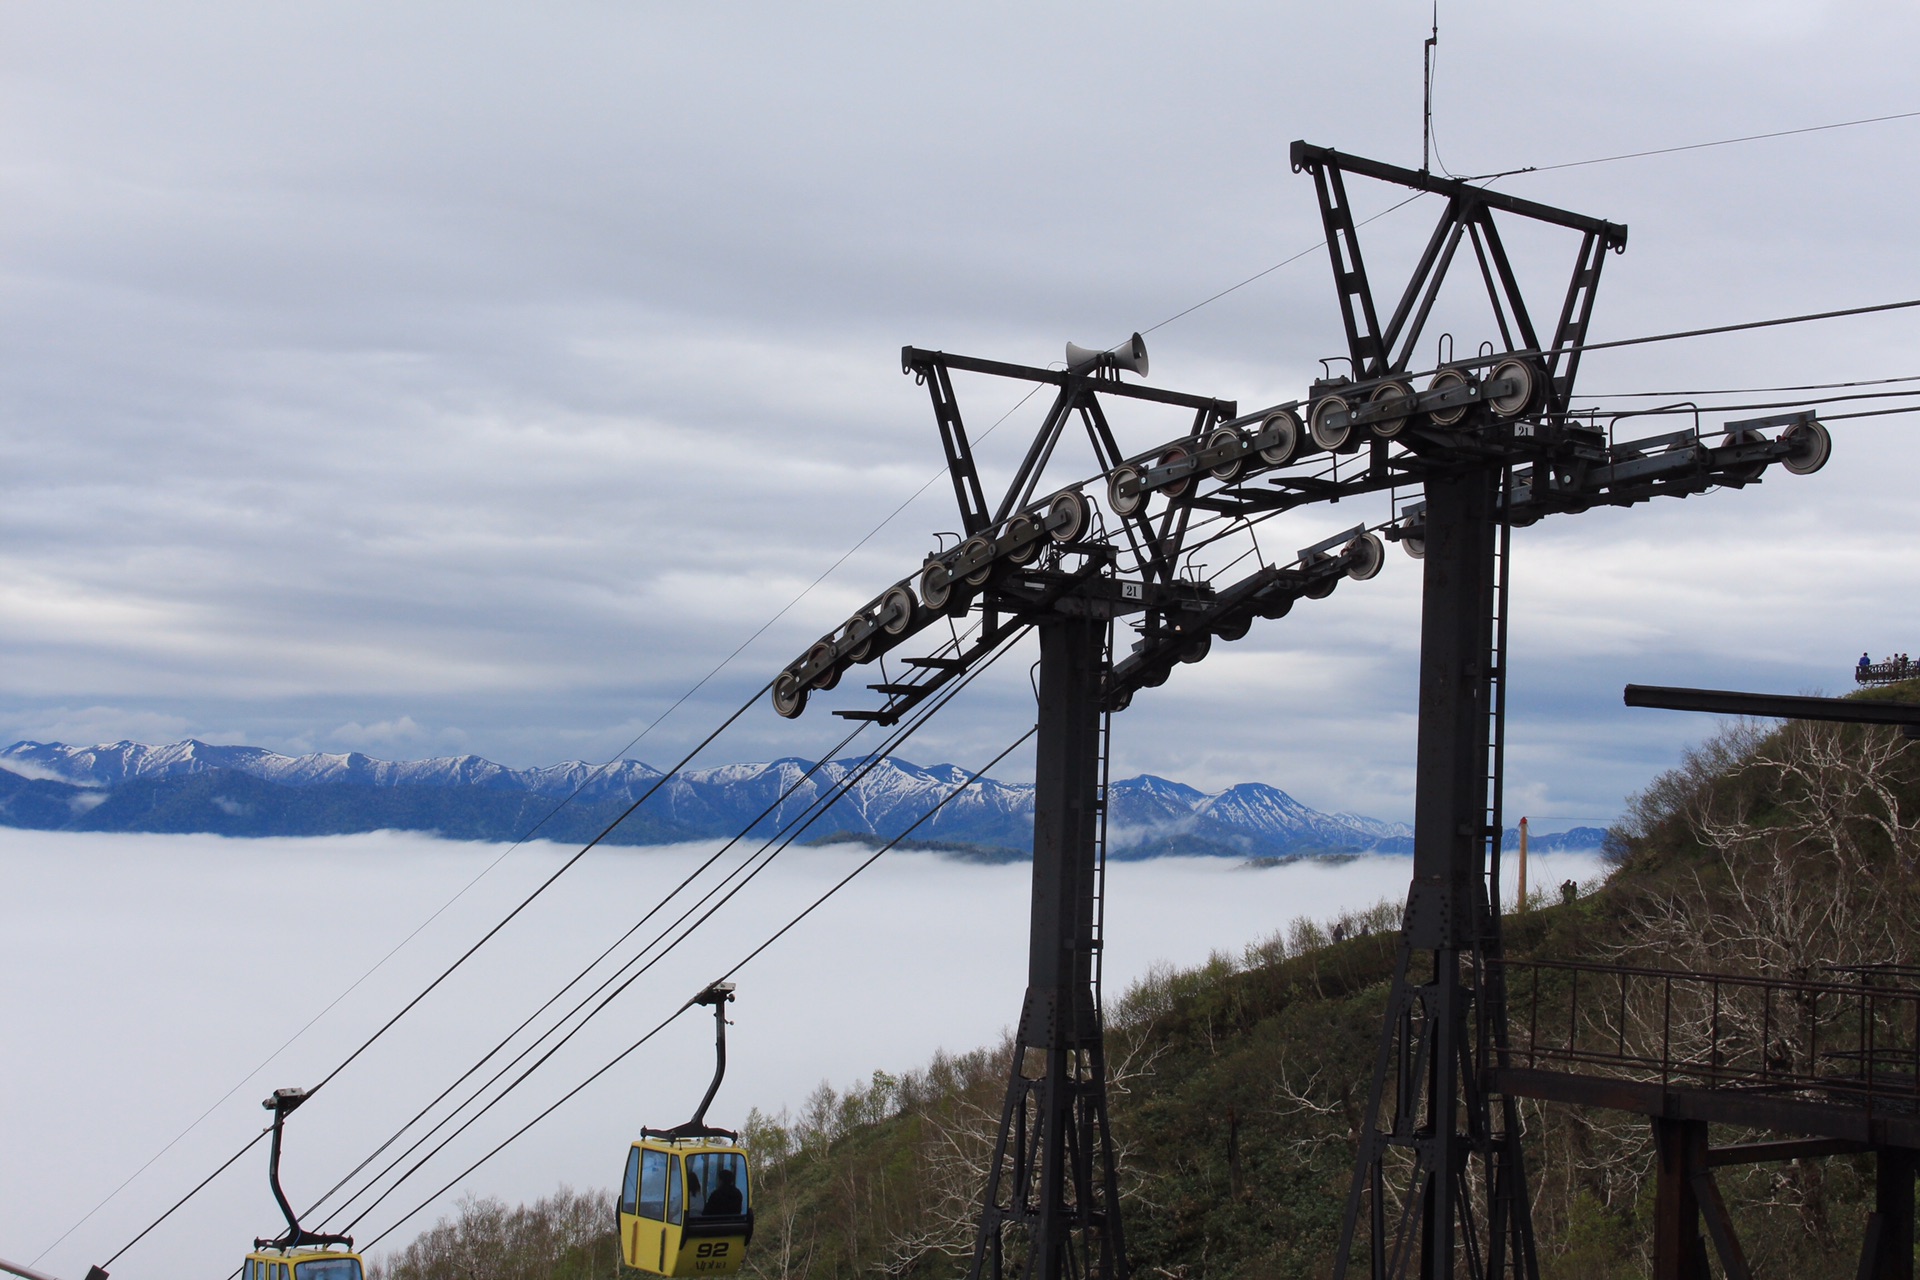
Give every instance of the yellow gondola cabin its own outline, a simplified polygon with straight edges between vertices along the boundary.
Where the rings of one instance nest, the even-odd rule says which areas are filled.
[[[733,1274],[741,1269],[752,1230],[747,1154],[728,1138],[716,1136],[684,1139],[643,1138],[631,1145],[620,1200],[620,1229],[623,1258],[629,1266],[666,1276],[713,1276]]]
[[[247,1254],[240,1280],[365,1280],[361,1256],[348,1250],[325,1247],[305,1246],[297,1248],[261,1248]]]
[[[618,1220],[623,1261],[630,1267],[664,1276],[726,1276],[741,1270],[753,1231],[749,1161],[734,1132],[707,1126],[705,1116],[725,1073],[725,1004],[733,998],[733,984],[719,981],[703,991],[690,1003],[714,1007],[716,1020],[716,1073],[692,1120],[668,1130],[643,1129],[641,1139],[632,1143],[623,1175]]]

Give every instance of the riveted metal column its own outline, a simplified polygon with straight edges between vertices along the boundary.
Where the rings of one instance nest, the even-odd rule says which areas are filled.
[[[1492,622],[1495,476],[1486,470],[1429,479],[1425,487],[1426,521],[1416,774],[1413,875],[1404,924],[1408,944],[1416,950],[1440,952],[1472,947],[1479,937],[1484,913],[1483,860],[1488,762],[1488,662],[1493,647]]]
[[[1472,1039],[1468,1025],[1469,1003],[1461,984],[1461,956],[1476,945],[1485,908],[1482,882],[1487,776],[1487,664],[1492,647],[1494,484],[1490,472],[1475,471],[1428,481],[1415,802],[1414,868],[1405,917],[1405,946],[1431,954],[1433,980],[1427,1085],[1426,1180],[1422,1190],[1420,1275],[1435,1280],[1452,1276],[1457,1235],[1468,1207],[1460,1201],[1472,1142],[1461,1125],[1459,1069]]]
[[[1498,1126],[1487,1090],[1490,1051],[1499,1041],[1501,987],[1484,977],[1499,954],[1499,934],[1486,884],[1487,857],[1498,837],[1489,831],[1490,782],[1498,767],[1491,710],[1498,655],[1495,639],[1499,472],[1489,467],[1427,476],[1413,871],[1400,946],[1334,1269],[1337,1279],[1360,1267],[1373,1278],[1414,1274],[1431,1280],[1452,1277],[1463,1258],[1471,1271],[1534,1280],[1537,1270],[1515,1114],[1503,1099]],[[1411,1154],[1411,1175],[1390,1204],[1387,1157],[1394,1146]],[[1353,1256],[1365,1237],[1366,1262]]]
[[[975,1278],[1015,1275],[1041,1280],[1079,1277],[1118,1280],[1127,1275],[1107,1114],[1102,1030],[1093,988],[1096,872],[1101,770],[1099,693],[1105,654],[1105,620],[1057,616],[1041,623],[1029,979],[1018,1028],[1009,1085],[969,1274]]]

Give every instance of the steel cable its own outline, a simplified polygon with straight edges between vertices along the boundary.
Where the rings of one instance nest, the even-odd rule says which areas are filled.
[[[323,1227],[340,1214],[347,1211],[354,1201],[371,1191],[378,1182],[426,1144],[436,1134],[448,1124],[453,1122],[466,1109],[475,1105],[484,1094],[503,1077],[554,1036],[578,1013],[613,984],[621,979],[634,965],[638,964],[671,933],[708,902],[723,888],[765,852],[772,841],[766,842],[738,868],[731,872],[715,886],[709,889],[691,906],[684,910],[658,934],[651,940],[645,944],[631,957],[623,963],[555,1022],[526,1045],[511,1059],[484,1082],[462,1102],[456,1105],[451,1111],[417,1139],[384,1168],[370,1179],[367,1184],[347,1199],[341,1206],[330,1213]],[[569,1030],[537,1061],[496,1096],[496,1102],[515,1087],[566,1043],[609,1003],[631,985],[632,980],[639,977],[667,954],[676,945],[677,941],[654,957],[640,972],[635,974],[604,999],[601,1004],[583,1018]],[[332,1189],[328,1194],[330,1196],[374,1159],[395,1141],[435,1104],[431,1103],[428,1107],[405,1125],[377,1151]],[[823,799],[827,802],[821,811],[840,799],[850,788],[843,790],[829,790],[809,805],[809,810],[821,805]],[[448,1135],[447,1143],[456,1137],[485,1111],[484,1107],[481,1112],[477,1113],[452,1133]],[[484,1064],[485,1058],[461,1076],[461,1080],[468,1078]],[[661,903],[654,911],[650,911],[647,918],[651,918],[662,907],[676,895],[677,891]],[[445,1146],[447,1142],[443,1142],[421,1160],[422,1164]],[[645,923],[644,919],[619,940],[624,941]],[[388,1189],[389,1193],[410,1175],[411,1170]],[[451,1086],[435,1099],[436,1103],[460,1083],[456,1081],[455,1086]],[[348,1230],[360,1219],[357,1217],[346,1225]],[[729,842],[727,847],[731,847],[741,837],[737,836]],[[703,867],[710,866],[715,859],[710,859]],[[789,823],[788,827],[782,830],[790,830],[793,824]],[[371,1203],[362,1214],[373,1207]],[[610,946],[609,952],[614,949]],[[377,1199],[374,1204],[380,1203]]]
[[[1920,117],[1920,110],[1873,117],[1682,145],[1553,164],[1524,167],[1476,176],[1467,181],[1483,181],[1524,174],[1548,172],[1633,159],[1692,151],[1742,143]]]
[[[668,935],[714,898],[727,883],[751,866],[752,870],[728,891],[697,921],[653,956],[644,966],[623,981],[578,1023],[494,1097],[439,1143],[347,1223],[343,1229],[349,1231],[382,1201],[469,1127],[483,1116],[523,1082],[631,985],[662,960],[715,912],[755,878],[818,819],[884,761],[977,677],[1007,652],[1018,637],[1017,633],[1007,637],[997,648],[950,687],[942,690],[939,698],[872,753],[862,765],[839,780],[831,791],[816,800],[808,812],[764,843],[756,853],[679,916],[614,974],[539,1039],[544,1040],[628,969],[641,960]],[[477,1098],[538,1046],[537,1040],[504,1067],[454,1112],[445,1118],[350,1199],[349,1204],[367,1191],[463,1109],[474,1104]],[[917,829],[926,814],[909,829]]]
[[[689,884],[733,848],[744,835],[745,831],[729,840],[679,882],[623,934],[584,967],[445,1088],[403,1124],[373,1152],[313,1202],[301,1217],[314,1213],[441,1102],[507,1046],[517,1036],[581,982],[615,950],[678,896]],[[863,723],[847,734],[826,755],[799,776],[747,825],[749,831],[776,809],[868,727]]]
[[[348,1230],[350,1232],[377,1207],[382,1201],[396,1192],[401,1184],[405,1184],[413,1175],[418,1173],[431,1158],[447,1148],[447,1144],[451,1144],[455,1138],[459,1138],[459,1136],[483,1117],[497,1105],[507,1098],[507,1094],[510,1094],[535,1071],[538,1071],[543,1063],[555,1055],[572,1037],[586,1027],[589,1021],[598,1015],[616,998],[642,977],[649,971],[675,950],[700,927],[721,908],[730,902],[735,894],[739,894],[756,877],[770,865],[774,862],[774,858],[778,858],[782,852],[785,852],[785,848],[789,848],[801,833],[804,833],[804,829],[811,826],[813,821],[831,807],[831,803],[817,811],[812,818],[808,818],[804,824],[794,831],[789,831],[780,841],[777,848],[773,848],[770,854],[766,854],[767,844],[762,844],[762,850],[755,855],[755,858],[758,858],[758,865],[753,866],[753,871],[749,871],[739,882],[730,889],[716,902],[712,902],[712,904],[703,915],[691,923],[680,935],[666,943],[665,948],[660,948],[659,952],[639,969],[625,981],[623,981],[599,1002],[599,1006],[595,1006],[595,1009],[580,1021],[572,1031],[566,1032],[561,1040],[552,1046],[538,1059],[523,1071],[511,1082],[497,1094],[490,1100],[482,1105],[474,1115],[470,1115],[465,1123],[454,1130],[434,1146],[426,1155],[422,1155],[415,1165],[409,1169],[390,1184],[379,1196],[374,1199],[359,1211],[359,1215],[355,1215],[351,1221],[347,1222],[342,1230]],[[1012,649],[1012,644],[1017,637],[1008,637],[993,654],[989,654],[989,658],[974,668],[958,681],[954,681],[954,687],[943,692],[943,696],[935,706],[929,706],[921,716],[916,716],[916,720],[897,735],[897,740],[886,748],[890,751],[894,750],[909,737],[924,725],[943,708],[952,700],[952,697],[956,697],[972,679],[991,667],[996,660],[1008,652],[1008,649]],[[643,949],[636,958],[636,961],[639,960],[639,956],[644,956],[654,946],[659,946],[660,939],[667,935],[682,925],[693,913],[698,912],[710,901],[716,892],[726,885],[726,880],[721,883],[708,892],[707,896],[689,908],[681,915],[658,936]],[[886,848],[891,848],[910,835],[919,829],[922,824],[929,819],[933,818],[933,814],[936,814],[945,808],[952,795],[957,793],[953,793],[946,796],[937,804],[928,810],[918,818],[914,819],[903,832],[895,837],[881,848],[881,852],[885,852]],[[844,787],[833,798],[838,799],[840,794],[844,794],[851,790],[852,785],[856,785],[858,779],[854,779],[854,783],[850,783]],[[877,768],[877,764],[881,764],[888,756],[879,756],[876,751],[876,757],[872,762],[871,768]],[[1000,756],[997,756],[993,762],[989,762],[989,766],[985,766],[985,768],[993,768],[993,764],[997,764],[1006,756],[1006,752],[1000,752]],[[975,773],[966,785],[972,785],[973,781],[977,781],[977,777],[979,777],[979,773]],[[356,1197],[360,1194],[365,1194],[366,1190],[371,1190],[371,1183],[368,1188],[363,1188]],[[436,1192],[434,1196],[438,1197],[446,1189],[442,1187],[442,1192]],[[868,865],[872,864],[872,858],[865,864],[861,865]],[[634,961],[628,961],[628,967],[634,963]],[[735,869],[735,875],[739,874],[739,869]],[[843,783],[847,783],[847,779],[843,779]],[[383,1177],[386,1171],[381,1172]],[[760,854],[765,854],[764,859]],[[500,1077],[495,1077],[496,1081]],[[1012,750],[1011,746],[1008,750]],[[768,844],[772,844],[771,840]],[[1025,739],[1020,740],[1025,742]],[[1018,742],[1015,746],[1018,747]],[[861,776],[864,777],[864,772]],[[751,859],[748,863],[751,864]],[[745,870],[745,867],[740,868]],[[732,877],[727,878],[732,880]],[[637,1043],[634,1047],[637,1048]],[[389,1168],[392,1169],[392,1164]],[[465,1177],[465,1174],[460,1175]],[[392,1228],[387,1229],[392,1231]],[[381,1235],[384,1236],[384,1231]]]
[[[211,1105],[205,1111],[138,1168],[96,1205],[35,1256],[35,1264],[103,1208],[143,1172],[194,1129],[301,1035],[388,961],[403,947],[450,907],[519,846],[529,840],[556,814],[574,800],[597,777],[613,765],[665,718],[689,699],[806,596],[917,499],[945,472],[934,475],[821,573],[805,588],[744,640],[724,659],[681,695],[613,757],[599,766],[578,786],[544,815],[526,832],[489,864],[465,886],[398,943],[385,955],[310,1019],[284,1043]],[[116,1259],[183,1205],[251,1147],[251,1143],[225,1162],[177,1203],[156,1219],[113,1255],[109,1261]],[[701,743],[702,748],[748,709],[772,686],[770,682],[762,687],[717,730]],[[1029,400],[1039,390],[1037,385],[983,432],[979,438],[983,440]],[[373,1039],[378,1038],[431,991],[431,986],[377,1032]],[[332,1079],[372,1043],[371,1039],[325,1077],[322,1084]],[[456,968],[507,922],[503,921],[455,963]],[[631,807],[610,825],[609,831],[633,811]],[[662,781],[672,776],[679,766],[662,774]],[[608,833],[603,831],[593,842],[597,843]],[[544,884],[535,893],[535,897],[546,888]],[[585,853],[583,848],[574,860]],[[567,867],[554,875],[563,874]],[[312,1092],[316,1092],[320,1086],[316,1085]]]
[[[661,788],[674,774],[750,709],[772,685],[770,681],[737,709],[629,806],[536,888],[344,1059],[307,1092],[309,1099],[340,1074],[524,910]],[[228,1159],[109,1258],[107,1266],[182,1207],[259,1140],[259,1136]]]
[[[1327,245],[1323,239],[1266,268],[1140,331],[1143,336],[1180,319],[1284,267],[1311,255]],[[1416,193],[1354,225],[1356,230],[1390,214],[1420,198],[1425,192]]]
[[[421,1212],[449,1190],[644,1045],[693,1004],[689,1001],[556,1100],[394,1222],[362,1247],[371,1248]],[[732,976],[852,880],[976,782],[980,777],[1033,736],[1035,729],[1031,727],[913,823],[879,849],[774,934],[726,972]]]
[[[1920,375],[1904,376],[1834,382],[1828,383],[1680,391],[1665,391],[1590,393],[1594,400],[1640,398],[1664,398],[1721,395],[1742,395],[1838,389],[1905,383],[1920,382]]]
[[[1865,400],[1909,399],[1920,395],[1920,388],[1910,390],[1887,392],[1859,393],[1782,401],[1723,404],[1695,404],[1689,401],[1641,409],[1632,409],[1615,412],[1599,407],[1581,410],[1579,416],[1593,415],[1618,419],[1644,417],[1743,412],[1796,408]]]
[[[843,779],[839,779],[834,788],[819,795],[803,811],[799,818],[791,819],[785,827],[781,827],[780,831],[776,831],[776,834],[765,842],[762,842],[762,844],[760,844],[760,847],[741,867],[735,867],[735,871],[732,871],[732,873],[728,873],[728,876],[702,896],[689,910],[686,910],[670,925],[649,942],[632,959],[620,966],[620,969],[614,971],[614,975],[611,975],[609,979],[606,979],[551,1027],[544,1032],[541,1032],[540,1036],[536,1036],[536,1040],[521,1050],[519,1055],[515,1055],[515,1059],[511,1063],[507,1063],[507,1067],[504,1067],[499,1071],[486,1084],[482,1084],[482,1086],[480,1086],[480,1090],[476,1090],[472,1096],[468,1096],[467,1102],[459,1103],[452,1113],[449,1113],[438,1125],[434,1125],[432,1130],[428,1130],[428,1134],[424,1134],[418,1141],[378,1174],[374,1174],[374,1177],[361,1192],[355,1192],[355,1196],[349,1197],[348,1203],[351,1203],[351,1199],[357,1199],[357,1197],[363,1196],[367,1190],[371,1190],[372,1184],[375,1184],[398,1164],[403,1159],[420,1148],[423,1142],[486,1092],[486,1088],[489,1088],[511,1069],[518,1061],[524,1061],[524,1058],[554,1032],[564,1025],[569,1018],[587,1005],[593,997],[607,989],[608,986],[640,960],[646,957],[649,950],[653,950],[653,946],[656,946],[668,933],[672,933],[672,929],[675,929],[684,922],[694,912],[709,902],[719,889],[723,889],[743,869],[754,862],[755,858],[758,858],[760,854],[766,854],[766,850],[768,850],[768,846],[770,846],[770,844],[774,844],[774,841],[780,841],[781,834],[788,838],[781,842],[780,848],[776,848],[776,850],[774,850],[774,853],[755,869],[748,878],[750,882],[767,864],[770,864],[772,858],[775,858],[809,826],[829,810],[838,801],[853,790],[852,789],[899,747],[900,743],[904,743],[906,737],[911,737],[937,710],[941,710],[949,700],[960,692],[968,683],[972,683],[973,677],[978,676],[993,664],[1012,645],[1012,641],[1014,641],[1014,639],[1018,639],[1018,635],[1010,635],[1010,637],[1006,637],[1006,643],[1002,643],[1002,645],[1000,645],[1000,649],[996,649],[995,652],[991,652],[991,655],[953,685],[953,688],[943,692],[943,696],[935,704],[929,704],[929,707],[912,722],[901,729],[896,730],[886,743],[881,743],[874,752],[868,752],[868,756],[866,756],[866,760],[862,760],[862,766],[856,766],[856,770],[851,770]],[[617,940],[614,940],[614,943],[581,973],[588,973],[600,960],[605,960],[605,956],[607,956],[607,954],[611,954],[612,950],[628,937],[634,935],[641,925],[645,925],[645,921],[647,921],[647,919],[651,919],[655,913],[659,913],[660,908],[664,908],[680,892],[680,889],[684,889],[685,885],[687,885],[687,883],[691,883],[703,869],[707,869],[737,842],[741,841],[741,839],[744,839],[758,821],[785,802],[785,798],[788,798],[803,785],[804,781],[833,760],[833,757],[841,748],[845,748],[845,745],[850,742],[866,729],[866,723],[862,723],[862,725],[858,725],[856,729],[852,729],[851,733],[847,733],[845,737],[841,737],[841,741],[827,753],[826,756],[822,756],[822,759],[807,770],[796,781],[781,793],[780,798],[776,798],[776,800],[774,800],[774,804],[771,804],[764,810],[754,817],[740,833],[738,833],[703,864],[701,864],[701,867],[697,867],[693,873],[689,873],[676,889],[672,890],[672,892],[668,892],[668,894],[666,894],[666,898],[662,898],[662,900],[660,900],[659,906],[655,906],[645,917],[641,917],[641,921],[637,921],[632,929],[628,929],[628,932]],[[468,1122],[450,1135],[436,1148],[434,1148],[434,1151],[430,1151],[426,1157],[422,1157],[422,1161],[420,1161],[420,1165],[426,1163],[426,1159],[430,1159],[433,1156],[441,1150],[444,1150],[445,1146],[447,1146],[447,1142],[451,1142],[455,1136],[458,1136],[474,1119],[480,1119],[480,1116],[506,1097],[504,1096],[525,1079],[549,1057],[566,1043],[566,1040],[570,1040],[579,1031],[586,1027],[586,1023],[610,1002],[614,996],[618,996],[626,987],[631,985],[638,977],[641,977],[641,973],[645,973],[645,969],[651,969],[653,963],[659,963],[659,960],[661,960],[685,939],[685,936],[691,935],[693,929],[688,929],[680,938],[674,938],[674,942],[670,942],[668,946],[666,946],[666,950],[662,950],[662,952],[660,952],[659,956],[655,956],[655,960],[649,961],[649,963],[647,963],[647,967],[620,986],[620,990],[614,990],[610,996],[607,996],[607,1000],[603,1000],[603,1002],[601,1002],[601,1006],[595,1007],[595,1009],[593,1009],[593,1013],[588,1013],[588,1017],[585,1018],[571,1031],[566,1032],[566,1036],[555,1046],[553,1046],[553,1050],[549,1050],[549,1052],[547,1052],[543,1057],[540,1059],[540,1061],[536,1061],[536,1063],[534,1063],[534,1067],[531,1067],[510,1085],[507,1086],[507,1090],[501,1090],[501,1093],[489,1103],[486,1103],[486,1106],[478,1113],[474,1117],[470,1117],[470,1119],[468,1119]],[[499,1046],[495,1046],[495,1050],[490,1050],[487,1055],[482,1055],[482,1059],[468,1069],[467,1073],[463,1073],[461,1079],[455,1080],[455,1084],[449,1086],[434,1102],[428,1103],[420,1113],[417,1113],[412,1121],[396,1130],[396,1134],[392,1138],[388,1138],[383,1144],[366,1159],[365,1159],[338,1182],[319,1201],[315,1201],[315,1208],[326,1199],[346,1185],[347,1182],[353,1178],[353,1174],[361,1172],[373,1159],[378,1159],[378,1155],[380,1155],[380,1151],[386,1150],[386,1148],[390,1148],[401,1134],[405,1134],[405,1130],[407,1130],[407,1128],[410,1128],[415,1123],[420,1119],[420,1115],[426,1115],[426,1111],[430,1111],[434,1103],[437,1103],[459,1085],[459,1080],[466,1080],[492,1057],[493,1053],[499,1050]],[[518,1034],[518,1031],[520,1031],[520,1029],[524,1029],[530,1021],[534,1021],[534,1017],[540,1015],[540,1011],[562,997],[571,986],[579,980],[577,976],[573,983],[565,984],[556,994],[541,1006],[541,1009],[536,1009],[536,1013],[524,1021],[501,1044],[505,1044],[505,1042],[509,1042],[513,1038],[513,1034]],[[390,1188],[388,1188],[388,1192],[385,1192],[379,1197],[383,1200],[386,1194],[392,1194],[399,1184],[419,1168],[418,1164],[414,1171],[409,1171],[407,1174],[401,1174],[401,1178],[394,1183],[394,1186],[390,1186]],[[726,904],[726,900],[728,900],[728,898],[732,898],[733,894],[730,892],[730,894],[728,894],[728,898],[722,898],[722,902],[718,902],[718,904],[714,904],[713,911]],[[336,1209],[332,1215],[328,1215],[328,1222],[332,1221],[332,1217],[338,1217],[338,1213],[340,1213],[340,1209]],[[372,1205],[361,1211],[361,1217],[365,1217],[365,1213],[367,1213],[367,1211],[371,1211]],[[741,887],[745,887],[745,883],[747,883],[747,881],[741,881],[741,884],[732,891],[737,892],[737,890],[741,889]],[[348,1227],[351,1230],[351,1226],[353,1226],[359,1219],[353,1219],[353,1222],[349,1222]],[[973,628],[968,629],[968,633],[972,633]],[[238,1276],[238,1269],[233,1276]],[[695,929],[700,926],[695,923]],[[326,1222],[323,1222],[323,1226],[326,1226]],[[313,1209],[309,1209],[309,1214]],[[705,917],[703,917],[703,921],[705,921]],[[374,1201],[374,1203],[378,1203],[378,1201]],[[301,1215],[301,1217],[305,1217],[305,1215]],[[804,821],[801,821],[801,819],[804,819]]]
[[[944,474],[944,470],[933,475],[741,643],[640,731],[618,752],[592,770],[572,792],[568,793],[481,871],[332,1000],[89,1210],[31,1259],[37,1263],[82,1226],[198,1126],[324,1016],[386,964],[394,955],[572,802],[597,778],[616,764],[667,717],[684,704],[915,501]],[[1039,391],[1037,385],[981,433],[978,439],[983,441]]]
[[[111,1256],[101,1265],[102,1269],[109,1267],[120,1257],[196,1195],[235,1162],[260,1142],[271,1129],[263,1129],[146,1227]]]

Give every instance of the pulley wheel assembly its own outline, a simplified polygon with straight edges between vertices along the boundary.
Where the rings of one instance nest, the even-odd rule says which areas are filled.
[[[1338,451],[1346,445],[1353,432],[1351,422],[1344,422],[1337,426],[1332,425],[1330,420],[1336,415],[1346,415],[1351,413],[1351,404],[1341,395],[1328,395],[1313,406],[1311,417],[1311,434],[1316,444],[1329,451]]]
[[[1289,410],[1281,410],[1269,415],[1262,423],[1260,437],[1270,441],[1258,451],[1262,460],[1271,466],[1282,466],[1291,460],[1301,440],[1302,427],[1299,418]]]
[[[952,595],[952,579],[948,566],[939,561],[930,561],[921,572],[919,586],[920,599],[929,609],[938,612],[945,608]]]
[[[1078,540],[1087,527],[1089,512],[1087,500],[1079,491],[1069,489],[1056,494],[1049,506],[1047,520],[1050,535],[1057,544],[1068,544]]]
[[[1145,493],[1138,487],[1141,476],[1140,468],[1132,464],[1122,464],[1110,473],[1108,483],[1109,508],[1117,515],[1123,518],[1131,516],[1144,505]]]
[[[1210,468],[1210,475],[1224,482],[1230,482],[1238,478],[1244,465],[1245,441],[1240,432],[1230,427],[1220,427],[1208,437],[1207,445],[1210,450],[1225,448],[1232,450],[1232,456],[1226,461],[1217,464]]]
[[[1412,389],[1403,382],[1391,381],[1378,386],[1369,397],[1370,403],[1376,405],[1399,403],[1401,407],[1387,416],[1372,422],[1371,428],[1375,436],[1387,439],[1395,438],[1408,423],[1411,411]]]
[[[1443,369],[1434,375],[1428,386],[1429,392],[1439,392],[1470,386],[1470,379],[1463,371],[1452,369]],[[1443,427],[1458,424],[1465,416],[1469,406],[1465,401],[1457,405],[1430,410],[1428,416],[1434,425]]]

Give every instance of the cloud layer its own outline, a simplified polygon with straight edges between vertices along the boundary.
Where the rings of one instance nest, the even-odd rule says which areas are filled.
[[[40,1264],[53,1275],[77,1276],[116,1249],[260,1127],[259,1099],[276,1086],[311,1086],[559,864],[568,850],[527,845],[491,869],[503,848],[383,833],[308,841],[0,832],[0,1007],[12,1044],[34,1048],[0,1059],[0,1125],[10,1157],[0,1165],[0,1239],[29,1260],[204,1112],[206,1119]],[[797,1109],[824,1078],[839,1086],[920,1066],[938,1047],[958,1052],[994,1043],[1017,1015],[1026,974],[1029,867],[971,865],[919,854],[889,854],[739,974],[728,1075],[713,1118],[737,1124],[751,1107]],[[305,1108],[291,1126],[283,1178],[292,1197],[307,1205],[690,873],[709,846],[593,853]],[[1161,962],[1196,966],[1216,947],[1233,954],[1303,915],[1321,921],[1405,893],[1406,859],[1244,870],[1226,858],[1115,863],[1107,880],[1104,974],[1112,995]],[[865,849],[794,849],[628,991],[540,1071],[367,1219],[357,1238],[367,1240],[659,1022],[856,866]],[[402,1243],[465,1192],[520,1201],[559,1185],[607,1186],[637,1128],[682,1120],[711,1074],[711,1031],[682,1018],[398,1234]],[[123,1261],[133,1274],[218,1273],[277,1219],[260,1152],[237,1165]],[[1547,856],[1539,883],[1594,873],[1592,859]]]

